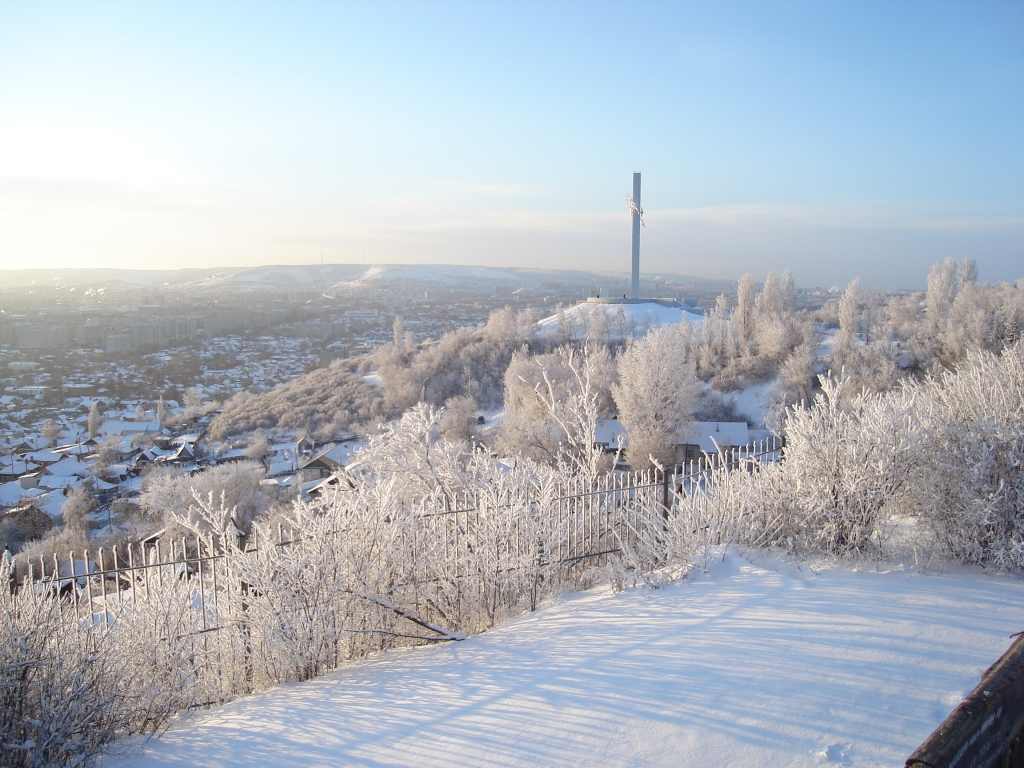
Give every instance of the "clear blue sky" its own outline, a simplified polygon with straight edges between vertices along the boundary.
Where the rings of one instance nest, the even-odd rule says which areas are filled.
[[[620,3],[608,4],[24,3],[0,1],[0,267],[45,266],[175,267],[319,262],[416,262],[628,270],[630,221],[624,200],[634,169],[643,172],[643,270],[729,278],[790,268],[800,285],[837,285],[857,276],[877,287],[922,286],[929,265],[949,255],[977,257],[983,281],[1024,277],[1024,3]]]

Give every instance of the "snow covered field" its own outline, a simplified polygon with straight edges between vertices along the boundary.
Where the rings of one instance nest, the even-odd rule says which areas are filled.
[[[283,686],[183,718],[131,760],[108,760],[107,766],[341,766],[728,766],[899,765],[977,683],[982,672],[1011,644],[1010,633],[1024,629],[1024,578],[958,568],[941,575],[917,573],[910,567],[855,572],[838,566],[817,572],[763,556],[752,562],[732,554],[714,561],[709,574],[659,590],[635,589],[616,595],[606,588],[568,596],[558,603],[463,642],[390,653],[307,683]]]

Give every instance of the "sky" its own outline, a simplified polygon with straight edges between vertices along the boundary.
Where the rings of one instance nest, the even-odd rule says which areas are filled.
[[[878,288],[923,287],[930,265],[948,256],[976,258],[984,282],[1024,277],[1024,4],[1019,2],[611,3],[25,3],[0,0],[0,269],[51,267],[172,268],[320,263],[438,263],[620,271],[629,270],[631,173],[643,173],[642,271],[731,279],[790,269],[800,286],[843,284],[855,277]]]

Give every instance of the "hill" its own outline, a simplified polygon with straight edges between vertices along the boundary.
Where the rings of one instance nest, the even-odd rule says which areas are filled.
[[[613,281],[628,281],[627,273],[601,273],[573,270],[547,270],[449,265],[389,265],[326,264],[322,265],[272,265],[256,267],[219,267],[171,270],[75,269],[40,269],[0,270],[0,285],[11,290],[45,285],[138,288],[158,288],[163,291],[264,291],[329,289],[355,291],[405,282],[411,286],[460,288],[465,290],[488,289],[499,283],[522,287],[600,285]],[[644,275],[644,281],[657,280],[664,284],[730,288],[732,283],[690,277],[667,275]]]

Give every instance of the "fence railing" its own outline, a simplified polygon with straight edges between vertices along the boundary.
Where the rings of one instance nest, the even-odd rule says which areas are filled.
[[[640,543],[646,532],[657,530],[672,513],[677,498],[708,486],[719,471],[739,471],[781,460],[783,443],[768,439],[751,446],[728,450],[666,471],[614,472],[595,478],[576,478],[563,482],[445,494],[419,502],[412,525],[401,530],[401,551],[412,563],[402,582],[387,583],[388,593],[362,596],[373,604],[372,618],[353,623],[346,633],[381,634],[414,642],[456,638],[470,612],[484,612],[493,622],[499,614],[535,607],[539,596],[555,580],[580,580],[586,572]],[[253,672],[250,661],[256,639],[247,622],[249,606],[259,598],[245,576],[246,558],[284,557],[308,534],[302,530],[278,528],[275,536],[261,538],[254,532],[246,541],[228,543],[214,535],[180,538],[86,554],[31,558],[12,573],[12,587],[53,593],[78,620],[100,630],[110,628],[123,607],[159,600],[173,584],[187,591],[190,614],[177,622],[179,637],[187,637],[197,666],[207,683],[200,705],[251,688]],[[336,648],[331,667],[354,652]],[[344,537],[349,532],[337,529],[331,534]]]
[[[906,761],[907,768],[1019,768],[1024,765],[1024,633],[1018,633],[1016,641],[983,675],[980,683],[912,755]]]

